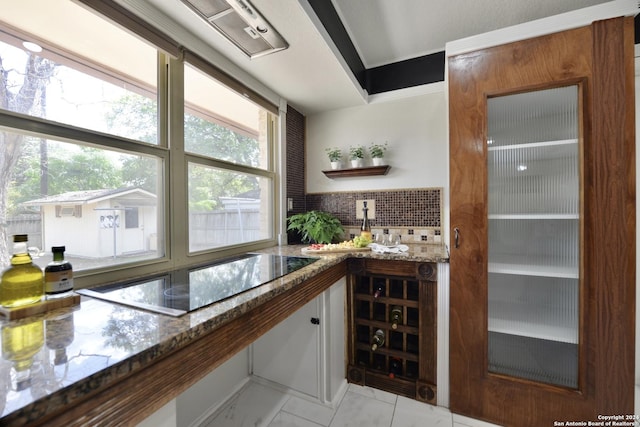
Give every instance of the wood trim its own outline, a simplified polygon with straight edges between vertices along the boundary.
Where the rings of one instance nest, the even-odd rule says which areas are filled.
[[[635,127],[633,72],[633,18],[615,18],[585,27],[455,56],[449,60],[450,154],[451,229],[460,228],[460,246],[450,251],[450,407],[453,412],[503,425],[552,425],[554,420],[597,421],[597,414],[633,414],[635,331]],[[486,117],[486,100],[488,96],[556,86],[577,83],[580,88],[583,134],[580,142],[585,156],[580,165],[583,176],[584,205],[582,209],[581,252],[581,317],[579,390],[574,390],[487,373],[487,251],[487,238]]]
[[[355,168],[350,168],[330,170],[324,170],[323,173],[329,178],[343,178],[356,177],[367,176],[386,175],[392,166],[387,165],[382,166],[378,166]]]
[[[347,380],[353,383],[367,385],[429,403],[436,404],[437,386],[437,275],[430,274],[437,271],[436,263],[421,263],[409,261],[366,259],[368,260],[352,259],[349,264],[349,273],[347,283],[347,326]],[[369,327],[370,331],[378,328],[389,331],[387,339],[391,343],[391,333],[401,333],[403,350],[388,344],[376,351],[386,357],[397,357],[406,362],[416,363],[417,370],[415,378],[397,377],[391,378],[383,369],[359,365],[357,350],[370,351],[369,345],[358,341],[356,324]],[[409,308],[418,310],[417,325],[400,324],[395,331],[389,329],[389,320],[376,318],[375,309],[376,301],[386,305],[385,316],[392,305],[402,306],[406,320]],[[402,282],[403,296],[385,294],[377,300],[372,295],[356,294],[355,288],[360,280],[368,279],[368,292],[372,293],[375,279],[384,280],[387,292],[391,293],[391,282],[398,281]],[[358,304],[364,301],[370,303],[369,318],[356,317]],[[417,341],[418,349],[417,353],[410,352],[407,346],[409,334],[418,336]],[[408,299],[408,282],[414,282],[418,287],[417,299]],[[428,279],[420,276],[425,270],[429,270]]]
[[[587,231],[593,240],[591,246],[587,249],[589,256],[587,276],[593,291],[590,295],[589,307],[594,309],[588,326],[594,330],[592,347],[597,368],[593,379],[599,413],[634,414],[635,336],[635,150],[635,119],[634,90],[633,55],[625,54],[633,51],[633,18],[617,18],[593,23],[593,50],[594,54],[593,73],[593,136],[588,167],[593,167],[593,178],[587,194]]]
[[[420,334],[419,338],[420,342],[419,378],[433,385],[437,384],[437,300],[437,282],[420,281],[419,289],[420,295],[419,322],[419,328]]]
[[[327,270],[214,330],[185,347],[179,349],[148,367],[136,371],[121,381],[116,381],[107,388],[85,395],[54,414],[31,423],[19,417],[20,411],[3,419],[3,426],[82,426],[92,425],[111,426],[134,426],[155,412],[287,317],[294,311],[303,306],[346,275],[346,263],[342,262]]]

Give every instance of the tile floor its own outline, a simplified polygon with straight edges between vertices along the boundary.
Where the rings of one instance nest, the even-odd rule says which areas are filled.
[[[423,403],[407,398],[372,388],[350,384],[339,406],[335,409],[278,391],[265,385],[250,381],[244,388],[230,399],[214,418],[199,427],[247,427],[251,426],[274,427],[412,427],[494,427],[495,425],[452,414],[448,409]]]

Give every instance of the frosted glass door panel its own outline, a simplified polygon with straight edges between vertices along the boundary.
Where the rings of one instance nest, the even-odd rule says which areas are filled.
[[[577,217],[578,209],[578,180],[577,139],[506,146],[490,146],[489,155],[489,164],[493,165],[489,177],[491,196],[489,200],[489,211],[491,216],[508,215],[562,215]]]
[[[488,346],[489,372],[573,388],[578,386],[579,303],[580,289],[579,273],[580,199],[578,91],[577,86],[565,87],[498,97],[488,99],[487,169],[488,173],[488,315]]]
[[[488,227],[489,233],[489,272],[514,273],[541,276],[578,278],[579,249],[576,244],[579,237],[578,221],[574,219],[557,218],[541,219],[524,219],[518,217],[512,218],[489,219]]]

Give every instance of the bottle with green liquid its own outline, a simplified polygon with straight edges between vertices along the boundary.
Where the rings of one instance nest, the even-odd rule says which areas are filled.
[[[25,234],[13,235],[14,248],[10,266],[3,271],[0,281],[0,305],[9,308],[13,308],[38,302],[42,300],[44,293],[44,277],[43,272],[38,266],[34,265],[31,257],[27,250],[27,246],[28,236]]]

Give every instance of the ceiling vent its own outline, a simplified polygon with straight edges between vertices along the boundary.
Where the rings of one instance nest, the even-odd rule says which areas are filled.
[[[248,0],[181,0],[252,59],[288,48],[288,44],[282,37],[256,9]]]

